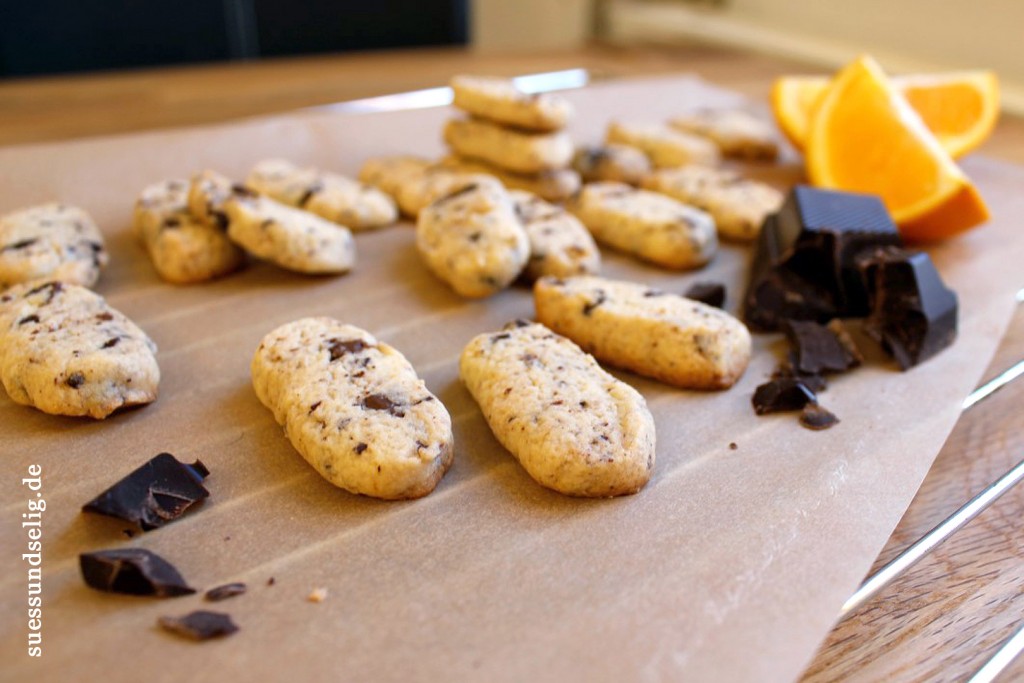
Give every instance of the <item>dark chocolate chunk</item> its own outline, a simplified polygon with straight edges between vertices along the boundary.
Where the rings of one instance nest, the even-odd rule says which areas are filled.
[[[120,337],[113,337],[105,342],[101,347],[101,349],[107,349],[111,348],[115,346],[119,343]]]
[[[844,372],[861,365],[863,358],[852,339],[839,319],[834,319],[825,325],[809,321],[786,320],[782,322],[782,327],[793,349],[793,367],[797,373],[805,375],[818,375],[831,372],[835,373]]]
[[[35,238],[31,238],[22,240],[3,246],[0,251],[17,250],[29,247],[36,243],[39,240]]]
[[[231,185],[231,193],[237,197],[241,197],[254,198],[258,196],[258,193],[242,184],[236,183]]]
[[[585,316],[589,316],[596,308],[607,301],[606,295],[604,291],[600,289],[596,290],[596,295],[595,299],[584,304],[582,311]]]
[[[358,353],[369,347],[366,343],[359,339],[343,340],[337,338],[328,340],[329,345],[328,349],[330,356],[330,361],[334,361],[341,357],[347,353]]]
[[[209,589],[204,595],[204,599],[213,602],[217,602],[246,593],[247,587],[245,583],[237,582],[222,585]]]
[[[50,303],[57,294],[63,290],[63,283],[58,281],[51,281],[38,286],[28,291],[25,296],[30,296],[44,292],[47,292],[47,297],[43,305]]]
[[[778,213],[768,217],[763,225],[745,299],[745,320],[760,329],[776,329],[783,318],[823,322],[836,317],[862,316],[868,312],[868,292],[857,262],[858,255],[867,248],[900,244],[899,233],[878,196],[795,186]]]
[[[208,497],[209,493],[200,483],[210,474],[206,467],[198,460],[190,465],[179,461],[170,453],[160,453],[83,506],[83,511],[100,513],[136,523],[145,531],[160,527],[178,518],[192,505]]]
[[[822,430],[827,429],[839,423],[839,419],[832,413],[826,409],[815,403],[805,405],[799,419],[800,424],[809,429],[816,430]]]
[[[163,228],[176,228],[180,227],[181,223],[181,218],[177,216],[170,216],[163,221]]]
[[[957,334],[958,303],[956,294],[946,287],[929,256],[925,253],[890,247],[862,255],[859,261],[866,280],[871,284],[873,295],[870,316],[865,320],[864,328],[868,335],[880,342],[885,350],[892,355],[904,371],[930,358],[952,344]]]
[[[362,402],[363,407],[370,409],[386,411],[398,417],[404,417],[404,412],[402,404],[395,402],[389,397],[383,394],[372,394],[365,397]]]
[[[66,378],[65,383],[69,387],[73,389],[79,388],[85,381],[85,377],[83,373],[79,372],[74,372]]]
[[[225,212],[216,210],[211,210],[209,213],[210,218],[212,219],[215,227],[220,230],[225,231],[228,229],[229,219]]]
[[[227,614],[209,611],[199,610],[180,617],[161,616],[158,620],[158,624],[166,630],[184,637],[199,641],[230,635],[238,631],[238,627]]]
[[[716,282],[695,282],[683,295],[684,297],[693,300],[698,301],[717,308],[722,308],[724,304],[726,296],[726,289],[724,284]]]
[[[471,193],[477,189],[478,185],[474,183],[471,183],[448,194],[435,200],[433,203],[435,206],[449,201],[462,195]]]
[[[39,316],[32,314],[33,315],[26,316],[18,320],[17,323],[18,326],[31,323],[36,323],[40,322]]]
[[[124,548],[86,553],[79,556],[81,573],[86,584],[97,590],[127,594],[163,597],[172,597],[196,593],[195,589],[189,587],[174,566],[156,554],[142,548]]]
[[[298,204],[299,207],[304,207],[314,195],[324,190],[324,186],[322,182],[316,181],[308,187],[300,198]]]
[[[752,399],[752,403],[756,414],[760,415],[777,412],[798,410],[810,403],[816,402],[816,396],[804,383],[795,378],[778,378],[760,385],[756,389]]]

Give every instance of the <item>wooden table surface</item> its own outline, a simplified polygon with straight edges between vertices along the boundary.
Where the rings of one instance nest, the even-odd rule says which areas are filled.
[[[517,74],[585,66],[598,79],[689,71],[764,103],[773,78],[784,73],[821,71],[807,65],[703,45],[619,49],[597,46],[567,53],[519,55],[483,55],[456,49],[375,53],[14,81],[0,83],[0,145],[15,144],[211,122],[444,84],[453,72]],[[1024,609],[1024,486],[1009,493],[878,598],[835,627],[807,670],[805,681],[856,680],[887,681],[962,680],[980,667],[1021,622]],[[1017,382],[967,412],[958,423],[911,506],[878,559],[879,567],[1024,457],[1024,382]],[[991,139],[977,152],[1024,165],[1024,121],[1004,116]],[[1024,357],[1024,311],[1019,310],[985,376],[990,377]],[[1004,680],[1024,679],[1024,657],[1009,669]]]

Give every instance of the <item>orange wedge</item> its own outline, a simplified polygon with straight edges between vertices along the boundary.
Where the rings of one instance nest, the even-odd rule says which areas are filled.
[[[999,111],[999,90],[996,75],[989,71],[972,71],[943,74],[896,77],[893,81],[949,154],[957,158],[979,146],[990,134],[997,120]]]
[[[950,155],[957,158],[977,148],[991,133],[999,114],[999,90],[997,77],[990,71],[963,71],[938,74],[910,75],[891,79],[892,84],[904,95]],[[814,107],[829,85],[829,78],[814,76],[787,76],[776,80],[771,91],[771,105],[780,128],[796,149],[803,150]]]
[[[842,69],[821,97],[815,109],[806,141],[806,162],[808,175],[816,186],[876,194],[881,197],[905,239],[913,241],[925,241],[945,238],[966,230],[986,220],[989,212],[976,189],[873,59],[861,57]]]
[[[770,96],[771,106],[780,129],[795,148],[802,151],[810,127],[811,115],[817,100],[826,90],[830,81],[829,77],[801,76],[788,76],[775,79]]]

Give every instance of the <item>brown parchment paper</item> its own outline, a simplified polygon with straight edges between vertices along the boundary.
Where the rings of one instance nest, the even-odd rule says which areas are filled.
[[[1007,324],[1021,276],[1024,170],[979,157],[963,162],[993,208],[988,226],[933,250],[944,277],[961,295],[961,333],[953,349],[904,374],[868,346],[868,367],[836,380],[821,399],[843,422],[827,433],[801,429],[792,415],[755,418],[748,400],[783,351],[778,336],[758,336],[752,365],[735,389],[709,394],[676,390],[632,375],[617,373],[645,394],[657,422],[658,450],[654,479],[636,496],[607,500],[571,500],[537,486],[496,442],[457,376],[457,353],[472,336],[534,312],[528,290],[514,288],[485,301],[464,301],[431,276],[417,258],[408,224],[357,237],[359,260],[355,273],[337,278],[308,278],[261,264],[212,284],[179,288],[160,282],[128,231],[132,201],[146,183],[210,166],[240,179],[253,163],[272,154],[353,174],[367,156],[394,153],[440,154],[439,133],[447,108],[369,115],[311,112],[213,127],[0,150],[0,212],[54,198],[84,206],[101,223],[114,258],[97,289],[155,338],[163,378],[157,403],[98,422],[48,416],[0,397],[0,663],[6,680],[66,681],[217,680],[388,681],[406,680],[783,681],[797,678],[898,521],[958,416],[960,402],[978,380]],[[403,351],[452,413],[457,443],[455,465],[432,495],[418,501],[391,503],[353,496],[327,484],[295,453],[251,390],[248,366],[257,343],[272,327],[304,315],[329,315],[364,327]],[[211,608],[230,612],[242,630],[224,641],[194,644],[160,632],[156,617],[207,607],[198,596],[161,600],[104,594],[88,589],[78,576],[77,555],[85,550],[144,546],[168,558],[198,589],[243,580],[250,592]],[[78,512],[82,504],[151,456],[163,450],[208,464],[210,500],[167,528],[127,539],[119,521]],[[611,117],[657,120],[697,106],[738,103],[739,98],[688,77],[599,84],[567,95],[579,108],[571,133],[580,141],[597,140]],[[28,658],[26,531],[19,526],[33,492],[19,483],[31,463],[42,467],[44,514],[42,658]],[[745,278],[747,250],[726,245],[711,267],[689,275],[661,271],[605,252],[605,273],[683,292],[694,280],[724,280],[729,286],[728,308],[735,310]],[[794,172],[762,168],[757,174],[786,183]],[[330,592],[320,605],[305,599],[318,586]]]

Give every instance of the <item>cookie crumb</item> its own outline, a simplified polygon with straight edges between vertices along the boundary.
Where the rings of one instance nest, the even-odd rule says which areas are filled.
[[[307,601],[314,603],[320,603],[325,601],[328,595],[328,589],[324,587],[317,587],[307,596]]]

